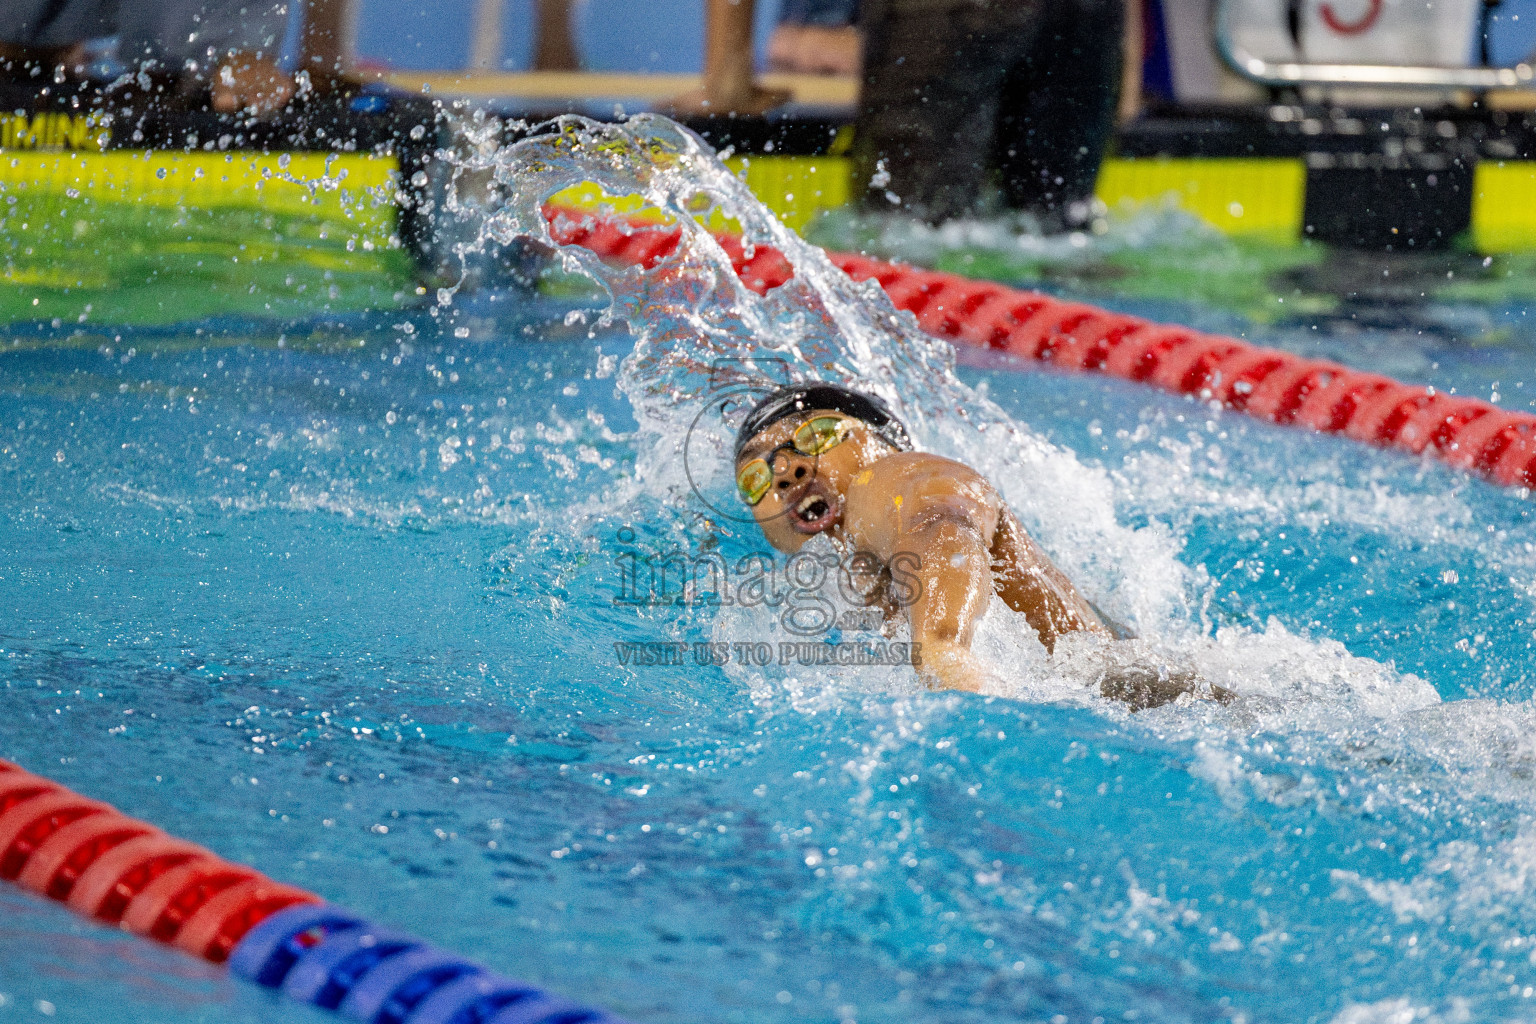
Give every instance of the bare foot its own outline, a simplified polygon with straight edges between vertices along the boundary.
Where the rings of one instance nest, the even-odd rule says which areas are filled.
[[[789,101],[793,94],[786,90],[767,89],[754,85],[750,89],[734,93],[711,96],[703,89],[694,90],[666,101],[660,105],[662,110],[675,116],[726,115],[733,114],[750,116],[762,114]]]

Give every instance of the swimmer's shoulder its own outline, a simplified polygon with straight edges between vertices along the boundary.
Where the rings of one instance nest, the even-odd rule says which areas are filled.
[[[854,477],[849,492],[850,499],[857,501],[860,497],[880,495],[903,495],[906,500],[919,500],[925,498],[945,498],[956,496],[990,505],[997,501],[996,491],[985,478],[965,464],[942,456],[920,452],[898,452],[884,457],[870,464]]]
[[[923,452],[907,451],[893,453],[870,463],[865,470],[855,477],[854,486],[886,486],[898,484],[907,486],[930,483],[960,487],[984,486],[990,492],[991,487],[984,477],[965,464],[939,455]]]

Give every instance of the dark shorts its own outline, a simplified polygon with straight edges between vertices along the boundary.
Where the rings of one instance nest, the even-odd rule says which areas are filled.
[[[864,0],[865,79],[856,132],[856,148],[864,183],[876,176],[881,161],[890,181],[871,188],[865,199],[872,208],[894,209],[885,193],[898,197],[902,209],[934,221],[975,213],[986,182],[994,181],[1005,206],[1033,211],[1058,222],[1071,204],[1091,197],[1100,162],[1114,124],[1122,63],[1124,0]]]

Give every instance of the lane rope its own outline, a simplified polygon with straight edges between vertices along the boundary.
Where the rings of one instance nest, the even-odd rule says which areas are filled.
[[[1431,386],[1410,385],[1335,363],[1050,297],[1043,294],[844,253],[828,252],[831,261],[855,280],[878,282],[898,309],[913,313],[924,330],[955,343],[1001,351],[1066,370],[1099,373],[1146,384],[1274,423],[1341,435],[1373,445],[1431,457],[1504,486],[1536,489],[1536,415],[1504,409],[1478,398],[1448,395]],[[556,243],[582,246],[614,261],[653,267],[676,249],[681,230],[573,208],[551,207],[544,210]],[[779,250],[759,244],[749,254],[738,235],[716,234],[745,285],[762,294],[790,280],[794,270]]]
[[[0,759],[0,877],[104,925],[114,925],[219,965],[226,963],[235,976],[366,1024],[625,1024],[606,1012],[578,1005],[332,905],[306,890],[277,882],[248,867],[234,863],[8,762]]]
[[[239,977],[370,1024],[623,1024],[603,1011],[579,1006],[330,905],[311,892],[278,882],[0,759],[0,877],[82,914],[229,967]],[[1070,370],[1101,373],[1147,384],[1266,420],[1431,456],[1505,486],[1536,488],[1536,416],[1339,365],[996,284],[839,253],[828,253],[833,263],[857,281],[877,281],[899,309],[911,312],[926,331],[957,343],[998,350]],[[676,249],[681,232],[574,209],[546,210],[557,243],[582,246],[608,259],[653,267]],[[788,281],[794,272],[782,253],[765,245],[747,251],[738,235],[718,235],[742,282],[761,294]]]

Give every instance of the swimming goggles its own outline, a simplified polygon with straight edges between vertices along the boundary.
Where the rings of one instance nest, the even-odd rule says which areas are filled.
[[[755,506],[762,501],[772,487],[774,475],[772,465],[778,454],[787,449],[808,457],[818,456],[836,447],[846,439],[844,424],[850,422],[849,418],[841,416],[818,416],[803,423],[796,429],[790,441],[782,443],[763,456],[753,460],[742,467],[737,476],[737,486],[743,501],[750,506]]]

